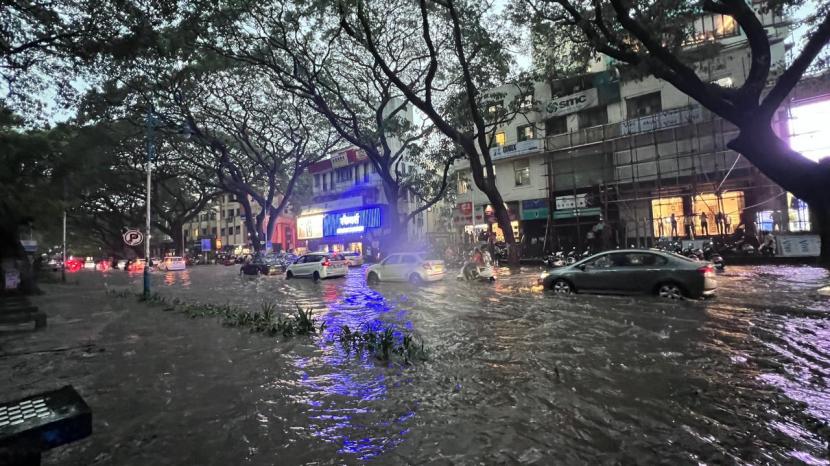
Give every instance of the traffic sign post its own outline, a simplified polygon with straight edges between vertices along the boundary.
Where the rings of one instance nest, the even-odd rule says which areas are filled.
[[[140,230],[134,229],[128,229],[122,234],[122,238],[125,244],[129,246],[137,246],[143,243],[144,239],[144,234]]]

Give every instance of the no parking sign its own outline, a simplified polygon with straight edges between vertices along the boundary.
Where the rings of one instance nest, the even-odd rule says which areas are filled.
[[[126,245],[131,246],[136,246],[142,244],[144,237],[142,232],[136,229],[128,229],[122,234],[122,238]]]

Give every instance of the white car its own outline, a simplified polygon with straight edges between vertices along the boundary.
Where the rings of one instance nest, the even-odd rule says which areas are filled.
[[[96,264],[93,258],[94,257],[86,257],[85,260],[83,267],[84,269],[95,270],[96,268]]]
[[[383,281],[408,281],[415,284],[438,281],[444,278],[446,270],[443,260],[428,260],[424,254],[414,253],[398,253],[391,254],[378,264],[372,265],[366,269],[366,280],[370,285]]]
[[[347,262],[349,267],[358,267],[364,265],[364,258],[360,253],[352,251],[347,251],[342,253],[343,257],[345,258]]]
[[[287,266],[284,278],[289,279],[297,277],[309,277],[316,281],[320,279],[345,276],[347,272],[347,260],[340,254],[314,253],[310,253],[299,257],[295,262]]]
[[[180,257],[169,256],[164,258],[164,259],[159,266],[159,270],[172,271],[180,271],[186,269],[186,263],[184,258]]]

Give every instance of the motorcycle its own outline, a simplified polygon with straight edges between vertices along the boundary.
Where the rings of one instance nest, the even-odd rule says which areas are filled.
[[[546,256],[543,260],[544,265],[549,268],[554,268],[561,267],[566,265],[566,259],[565,255],[563,251],[557,251]]]
[[[478,264],[472,260],[472,253],[469,260],[464,265],[456,277],[459,280],[471,281],[478,280],[492,282],[496,281],[495,273],[495,269],[488,254],[485,253],[485,257],[482,264]]]
[[[703,254],[704,260],[711,262],[717,270],[722,271],[725,269],[725,264],[723,258],[720,253],[719,254],[715,248],[714,243],[711,241],[704,245]]]

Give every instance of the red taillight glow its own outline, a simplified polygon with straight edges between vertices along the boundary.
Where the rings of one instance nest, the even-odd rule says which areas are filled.
[[[323,267],[329,267],[331,264],[331,262],[327,259],[323,261],[322,264]]]
[[[714,269],[711,265],[707,265],[698,269],[698,272],[705,276],[711,275],[714,274]]]

